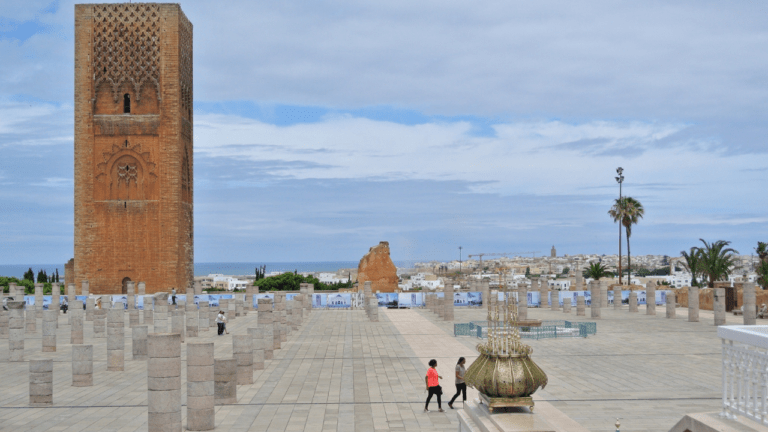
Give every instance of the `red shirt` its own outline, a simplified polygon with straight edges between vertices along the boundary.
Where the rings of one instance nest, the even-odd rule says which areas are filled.
[[[426,377],[427,376],[428,387],[432,387],[437,386],[439,385],[438,376],[437,370],[431,367],[428,370]]]

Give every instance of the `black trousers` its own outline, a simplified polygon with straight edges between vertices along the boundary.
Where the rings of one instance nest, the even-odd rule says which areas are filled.
[[[425,409],[428,409],[429,404],[433,394],[436,395],[437,399],[438,407],[440,410],[441,406],[441,394],[439,390],[440,389],[438,386],[428,387],[428,396],[426,400],[425,407]]]
[[[222,335],[224,332],[224,323],[217,323],[218,331],[218,335]]]
[[[452,398],[449,403],[449,405],[453,404],[454,400],[461,394],[463,393],[463,401],[466,401],[467,398],[466,393],[466,388],[467,388],[465,383],[460,383],[462,384],[455,384],[457,389],[456,393]]]
[[[175,305],[176,305],[176,297],[174,294],[172,297],[172,304]]]

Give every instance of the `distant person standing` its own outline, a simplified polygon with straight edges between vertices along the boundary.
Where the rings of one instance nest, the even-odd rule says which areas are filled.
[[[225,331],[227,335],[228,334],[230,334],[226,330],[226,325],[227,319],[225,315],[224,311],[220,311],[218,315],[217,316],[216,321],[218,329],[218,335],[222,335]]]
[[[68,304],[67,297],[62,297],[61,307],[59,308],[64,312],[62,313],[66,314],[68,309]]]
[[[430,367],[428,370],[425,379],[428,395],[426,400],[424,412],[429,412],[428,406],[433,395],[437,395],[438,411],[441,412],[445,412],[441,407],[442,388],[439,384],[439,379],[443,379],[439,375],[436,369],[437,363],[436,359],[432,359],[428,362]]]
[[[176,305],[176,291],[174,287],[172,290],[172,304],[175,305]]]
[[[464,357],[460,357],[456,366],[455,371],[455,379],[456,393],[447,405],[453,410],[453,403],[458,396],[463,393],[463,402],[466,402],[467,397],[466,394],[466,384],[464,381],[464,377],[466,370],[464,366],[466,361]]]

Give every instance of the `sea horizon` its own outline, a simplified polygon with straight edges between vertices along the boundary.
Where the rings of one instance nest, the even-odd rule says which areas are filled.
[[[234,276],[241,276],[254,275],[256,267],[266,266],[266,273],[294,271],[300,272],[336,272],[341,269],[354,269],[358,267],[359,261],[320,261],[316,262],[195,262],[194,276],[206,276],[210,274],[222,274]],[[0,276],[22,278],[24,273],[31,267],[36,276],[39,270],[45,270],[49,276],[58,269],[61,282],[64,278],[64,264],[13,264],[11,265],[0,265]],[[414,260],[394,260],[393,262],[398,269],[407,268],[413,268],[414,263],[424,261]]]

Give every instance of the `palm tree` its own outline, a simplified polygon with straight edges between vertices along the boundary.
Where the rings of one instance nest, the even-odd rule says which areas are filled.
[[[644,217],[644,207],[638,200],[628,197],[617,198],[613,206],[608,213],[611,218],[616,222],[620,222],[624,226],[627,238],[628,260],[628,278],[631,283],[631,259],[630,238],[633,225],[638,223],[640,218]],[[619,279],[620,285],[622,280],[621,261],[621,251],[619,251]]]
[[[642,203],[631,197],[624,197],[623,199],[625,202],[623,213],[622,224],[625,227],[627,244],[628,270],[628,281],[631,285],[631,263],[630,240],[632,228],[632,225],[637,224],[640,218],[643,218],[644,214],[644,209]]]
[[[604,266],[599,262],[590,264],[588,268],[583,271],[583,276],[586,278],[591,278],[595,280],[599,280],[600,278],[605,277],[613,276],[613,274],[606,269],[608,268]]]
[[[699,286],[699,282],[697,280],[697,275],[702,272],[702,263],[701,252],[699,248],[695,247],[691,247],[689,252],[681,251],[681,255],[685,258],[686,262],[684,266],[692,275],[691,286]]]
[[[739,253],[735,249],[726,247],[731,243],[722,239],[712,243],[709,243],[702,239],[699,240],[704,244],[704,248],[698,248],[700,253],[702,273],[706,274],[708,278],[708,287],[714,288],[714,282],[728,277],[730,269],[735,263],[735,256]]]

